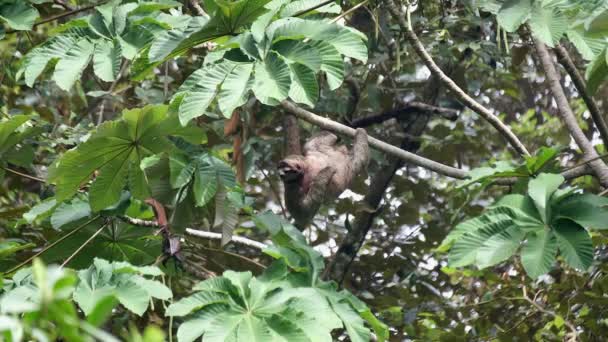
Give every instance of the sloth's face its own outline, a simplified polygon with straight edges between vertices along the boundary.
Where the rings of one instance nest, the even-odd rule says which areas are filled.
[[[299,160],[294,160],[285,158],[287,159],[280,161],[278,165],[279,175],[283,182],[288,183],[296,182],[300,180],[303,176],[304,172],[303,165]]]

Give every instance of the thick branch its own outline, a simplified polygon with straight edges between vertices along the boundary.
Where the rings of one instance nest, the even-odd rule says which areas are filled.
[[[537,39],[533,39],[540,62],[543,68],[553,96],[557,104],[559,114],[563,123],[576,143],[583,153],[583,162],[587,162],[603,186],[608,186],[608,168],[604,162],[600,160],[597,152],[592,144],[587,138],[581,128],[578,124],[577,119],[571,108],[568,100],[561,85],[559,76],[556,70],[551,56],[545,44]]]
[[[523,155],[529,155],[529,153],[516,135],[510,130],[509,126],[505,124],[495,115],[488,109],[471,97],[463,90],[449,77],[443,72],[428,53],[414,32],[403,14],[397,9],[394,0],[386,2],[388,9],[398,22],[400,27],[405,33],[408,40],[418,55],[433,74],[437,75],[442,84],[454,94],[461,102],[481,116],[500,132],[515,149],[519,153]]]
[[[604,145],[604,146],[608,147],[608,126],[601,113],[597,104],[587,90],[585,82],[571,58],[567,50],[563,46],[558,44],[554,49],[554,51],[560,63],[569,74],[581,97],[584,101],[599,132]]]
[[[430,170],[443,175],[459,179],[463,179],[467,177],[467,172],[462,170],[439,163],[404,150],[375,138],[369,136],[368,141],[371,146],[390,155],[394,156],[407,162]],[[351,137],[355,136],[355,129],[341,124],[332,120],[322,117],[299,107],[288,101],[283,101],[281,104],[283,108],[297,117],[303,120],[335,133]]]
[[[357,118],[351,122],[351,126],[355,128],[360,127],[367,127],[371,125],[378,124],[393,118],[399,118],[416,113],[420,113],[430,115],[438,115],[449,120],[456,120],[459,111],[449,108],[438,107],[419,102],[410,102],[405,105],[407,106],[401,108],[387,111],[380,114]]]

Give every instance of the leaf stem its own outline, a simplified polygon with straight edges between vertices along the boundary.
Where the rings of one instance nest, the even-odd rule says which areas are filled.
[[[100,233],[101,233],[103,229],[107,227],[108,223],[105,223],[93,234],[75,251],[61,264],[61,267],[64,267],[87,245]]]
[[[18,270],[25,265],[31,262],[35,258],[39,256],[63,241],[76,233],[86,226],[100,217],[100,215],[97,215],[92,218],[76,228],[68,233],[64,235],[46,247],[32,256],[16,266],[12,268],[4,274],[10,274]]]

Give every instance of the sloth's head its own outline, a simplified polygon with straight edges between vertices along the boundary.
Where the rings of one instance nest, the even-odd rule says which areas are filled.
[[[288,183],[297,182],[301,180],[304,174],[305,170],[305,160],[302,156],[296,155],[288,156],[279,162],[278,166],[279,174],[283,182]]]

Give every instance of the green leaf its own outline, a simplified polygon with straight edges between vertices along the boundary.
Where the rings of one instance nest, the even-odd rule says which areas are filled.
[[[574,197],[556,205],[554,209],[554,219],[567,219],[577,223],[582,226],[589,229],[608,229],[608,210],[582,201],[577,201],[580,197],[575,195]]]
[[[148,305],[150,298],[147,291],[133,282],[131,280],[119,285],[115,290],[116,296],[121,304],[126,308],[141,317],[148,307]]]
[[[485,243],[492,239],[489,244],[502,242],[504,244],[507,239],[513,235],[515,236],[515,230],[512,230],[513,233],[507,234],[503,237],[496,237],[509,228],[514,227],[512,220],[501,220],[484,224],[482,228],[477,230],[468,232],[458,238],[450,250],[448,257],[448,262],[451,267],[460,267],[469,265],[474,263],[477,264],[480,259],[477,254],[482,250],[488,255],[487,248],[482,249]],[[497,259],[503,255],[500,255],[495,258]]]
[[[49,215],[51,211],[57,204],[56,199],[51,197],[37,204],[22,216],[26,221],[31,224],[35,220],[42,216],[45,217]]]
[[[87,321],[94,326],[98,327],[105,323],[112,313],[114,309],[118,303],[118,301],[113,295],[109,295],[97,301],[93,309],[89,313],[87,317]]]
[[[169,300],[173,295],[170,289],[159,281],[147,279],[143,277],[137,276],[130,279],[141,288],[142,288],[147,292],[149,297],[154,297],[163,300]]]
[[[560,40],[568,28],[569,26],[569,21],[567,17],[563,15],[555,9],[544,8],[538,4],[535,7],[530,17],[529,24],[533,35],[542,42],[552,47],[559,43]]]
[[[345,303],[332,303],[332,306],[337,315],[339,316],[343,323],[347,331],[351,341],[356,342],[366,342],[371,340],[371,334],[368,328],[365,327],[363,319],[355,312],[349,304]]]
[[[236,108],[246,103],[249,97],[249,92],[253,85],[253,78],[251,74],[253,70],[253,63],[246,63],[244,64],[237,64],[227,75],[222,85],[218,95],[218,105],[220,110],[226,118],[230,118]]]
[[[269,105],[276,105],[287,98],[290,88],[291,83],[290,70],[287,64],[278,54],[272,52],[268,54],[263,62],[256,62],[254,73],[255,73],[253,91],[257,99],[264,104]]]
[[[566,33],[569,40],[573,44],[584,59],[588,60],[592,60],[604,50],[605,44],[604,40],[600,37],[596,37],[590,36],[586,33],[583,27],[579,26],[569,29]]]
[[[228,304],[229,300],[228,296],[217,292],[199,292],[190,296],[183,298],[178,301],[171,304],[167,308],[165,315],[170,316],[185,316],[213,304]]]
[[[7,22],[9,26],[16,30],[31,30],[36,20],[39,16],[39,11],[25,1],[11,1],[7,2],[0,3],[0,18]]]
[[[442,243],[442,246],[448,245],[461,238],[465,234],[469,232],[474,232],[482,229],[489,224],[500,222],[511,222],[512,218],[506,214],[497,213],[489,212],[469,220],[460,223],[453,229],[449,233],[444,239]]]
[[[289,64],[298,63],[303,65],[311,69],[316,73],[321,69],[322,60],[321,55],[315,44],[304,43],[300,41],[290,40],[283,40],[276,43],[272,47],[272,49],[281,55]]]
[[[309,43],[317,49],[321,57],[321,70],[325,73],[330,90],[336,90],[343,82],[345,73],[343,60],[339,52],[331,45],[322,41],[317,41]]]
[[[484,244],[480,247],[476,256],[476,263],[479,268],[484,268],[495,265],[511,257],[518,249],[525,234],[518,226],[512,226],[501,232],[491,237],[483,243]]]
[[[193,47],[213,39],[237,33],[241,28],[251,24],[261,15],[268,10],[264,7],[271,0],[240,0],[234,1],[217,0],[213,1],[215,9],[211,16],[211,20],[202,28],[191,35],[180,43],[170,56],[178,55]]]
[[[587,67],[585,75],[587,82],[587,88],[590,94],[595,94],[600,85],[605,81],[608,76],[608,66],[607,62],[608,54],[606,49],[605,49],[595,57]]]
[[[197,206],[203,206],[209,202],[213,197],[216,193],[218,188],[218,183],[217,179],[216,174],[210,166],[199,166],[195,174],[195,178],[194,182],[193,187],[194,198]]]
[[[103,40],[96,44],[93,57],[93,66],[95,74],[102,80],[106,82],[111,82],[115,80],[120,71],[122,56],[121,48],[118,41],[109,41]]]
[[[292,80],[291,87],[289,91],[289,97],[296,102],[305,104],[311,107],[314,107],[318,100],[319,94],[319,88],[314,71],[303,65],[294,63],[289,65]]]
[[[590,33],[596,33],[605,34],[606,31],[608,31],[608,10],[603,7],[603,11],[597,11],[586,20],[585,25],[585,29]]]
[[[533,200],[543,222],[548,223],[550,222],[551,214],[549,202],[551,196],[559,187],[564,181],[564,177],[558,174],[548,174],[544,173],[539,175],[535,178],[529,181],[528,186],[528,194]]]
[[[78,198],[74,198],[70,203],[63,203],[58,206],[53,213],[51,217],[51,223],[54,229],[58,229],[67,224],[81,219],[87,217],[91,216],[91,209],[88,202]]]
[[[155,38],[150,47],[148,54],[149,60],[152,62],[156,62],[164,60],[180,43],[195,32],[201,30],[208,21],[208,19],[201,17],[195,17],[183,16],[184,19],[182,23],[170,30],[162,32]]]
[[[129,150],[126,150],[117,155],[105,165],[99,169],[99,175],[91,186],[90,189],[90,201],[91,209],[96,212],[112,205],[119,201],[121,193],[127,183]]]
[[[557,252],[558,246],[557,240],[555,234],[550,230],[544,229],[528,235],[527,241],[523,246],[521,253],[521,258],[522,264],[526,272],[531,278],[535,279],[544,274],[549,272],[554,263]]]
[[[508,0],[504,2],[497,15],[497,21],[499,25],[509,32],[515,32],[521,25],[527,21],[530,16],[532,12],[532,5],[531,0]]]
[[[73,195],[82,184],[89,180],[95,171],[100,171],[91,187],[90,198],[91,207],[94,211],[102,209],[118,201],[122,189],[126,183],[127,179],[131,179],[130,184],[135,187],[134,195],[141,195],[145,188],[144,184],[143,175],[137,167],[145,157],[163,152],[170,146],[167,139],[168,131],[163,123],[166,118],[167,106],[145,106],[147,107],[124,111],[121,119],[102,123],[86,142],[80,144],[76,149],[66,152],[59,160],[56,170],[50,180],[57,185],[56,195],[57,201],[62,201]]]
[[[0,122],[0,151],[4,151],[8,146],[7,141],[8,143],[10,135],[16,134],[17,129],[24,124],[31,118],[27,115],[14,115],[7,120]]]
[[[584,271],[590,267],[593,261],[593,244],[588,232],[581,226],[568,220],[560,220],[554,223],[554,231],[557,241],[560,253],[564,258],[567,264],[576,269]]]
[[[68,91],[79,78],[91,59],[95,46],[87,40],[84,39],[79,41],[69,50],[66,53],[64,57],[60,59],[55,68],[53,79],[61,89]]]
[[[192,119],[203,115],[212,101],[218,93],[218,90],[231,72],[241,64],[224,60],[222,62],[201,68],[195,72],[187,79],[174,97],[175,100],[181,93],[185,94],[179,108],[179,118],[182,125],[186,125]]]
[[[173,189],[178,189],[188,184],[190,181],[196,169],[196,164],[190,161],[184,156],[180,154],[173,154],[169,156],[170,178],[171,185]]]

